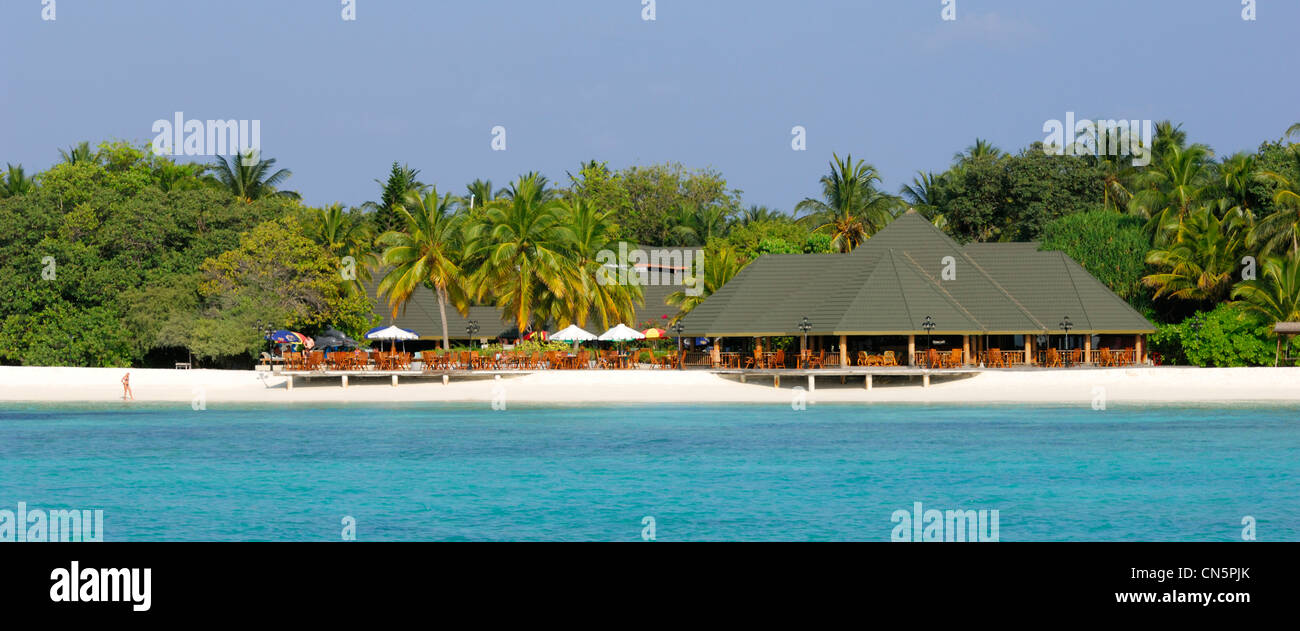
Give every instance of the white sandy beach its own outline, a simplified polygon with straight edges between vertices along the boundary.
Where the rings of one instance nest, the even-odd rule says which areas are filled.
[[[289,391],[282,376],[253,371],[131,369],[131,382],[137,402],[192,402],[201,397],[205,403],[237,402],[268,403],[337,402],[491,402],[496,395],[509,403],[583,404],[602,403],[787,403],[800,394],[794,387],[808,388],[807,377],[784,377],[778,390],[770,377],[751,377],[748,383],[702,371],[549,371],[500,379],[453,377],[448,386],[436,378],[406,379],[394,388],[387,379],[354,379],[346,390],[337,377],[297,381]],[[919,379],[875,377],[873,390],[866,390],[861,376],[819,378],[807,400],[814,402],[988,403],[1007,402],[1089,404],[1103,392],[1107,402],[1300,402],[1300,368],[1160,368],[1040,370],[996,370],[968,376],[935,376],[931,388],[923,388]],[[0,367],[0,401],[57,402],[121,401],[120,379],[127,369]]]

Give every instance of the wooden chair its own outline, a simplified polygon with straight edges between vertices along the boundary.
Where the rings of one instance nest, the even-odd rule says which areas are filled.
[[[948,368],[960,368],[963,364],[963,357],[961,349],[952,349],[944,359],[946,360],[945,367]]]
[[[933,369],[942,367],[942,360],[939,352],[935,349],[931,348],[926,352],[924,363],[926,367]]]
[[[1099,354],[1098,365],[1102,367],[1109,367],[1115,365],[1114,359],[1109,348],[1105,348],[1100,349]]]
[[[986,363],[988,367],[1006,367],[1000,349],[989,349],[987,356],[987,361]]]
[[[756,347],[751,357],[746,357],[744,368],[747,369],[752,369],[762,368],[764,360],[761,350],[757,347]]]
[[[770,369],[785,369],[785,351],[782,349],[777,351],[774,355],[769,358],[767,366]]]
[[[1046,357],[1045,366],[1049,368],[1056,367],[1064,367],[1064,362],[1061,354],[1055,348],[1049,348],[1046,352]]]
[[[822,350],[818,356],[809,356],[807,363],[807,367],[820,369],[824,368],[826,351]]]
[[[880,361],[880,366],[885,367],[898,367],[898,362],[895,353],[892,351],[885,351]]]

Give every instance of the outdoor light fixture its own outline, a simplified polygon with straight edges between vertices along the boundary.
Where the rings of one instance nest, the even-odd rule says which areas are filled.
[[[806,316],[803,317],[798,325],[799,330],[803,333],[803,348],[807,350],[807,336],[812,327],[810,320]]]
[[[1069,317],[1065,316],[1058,326],[1064,331],[1065,337],[1065,350],[1069,350],[1069,332],[1074,326]]]
[[[679,370],[684,368],[684,360],[682,357],[682,339],[681,335],[684,329],[684,327],[679,320],[670,326],[670,329],[677,335],[677,354],[678,368]]]
[[[931,316],[927,315],[923,320],[922,327],[927,331],[927,346],[932,348],[932,343],[930,338],[932,331],[936,328],[936,324]]]
[[[470,343],[472,349],[473,347],[473,339],[475,335],[480,329],[480,328],[476,320],[470,320],[467,324],[466,329],[467,333],[470,338]]]

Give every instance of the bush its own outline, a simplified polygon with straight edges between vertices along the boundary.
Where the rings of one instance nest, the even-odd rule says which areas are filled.
[[[1211,311],[1199,313],[1177,324],[1161,325],[1150,340],[1152,350],[1161,353],[1166,364],[1201,366],[1207,367],[1272,366],[1275,357],[1276,341],[1271,332],[1271,326],[1260,317],[1225,303]]]

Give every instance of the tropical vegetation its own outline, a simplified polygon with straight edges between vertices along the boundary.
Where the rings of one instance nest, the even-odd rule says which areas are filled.
[[[1031,241],[1066,253],[1160,327],[1151,344],[1169,361],[1211,365],[1271,364],[1274,322],[1300,320],[1300,144],[1300,125],[1250,151],[1219,158],[1208,145],[1192,143],[1181,126],[1164,120],[1155,126],[1150,163],[1136,166],[1130,156],[1050,156],[1039,143],[1008,152],[981,138],[957,152],[945,170],[920,172],[895,193],[885,189],[882,174],[867,160],[834,153],[825,176],[808,185],[814,194],[788,209],[751,204],[716,170],[672,163],[615,168],[598,160],[583,162],[560,183],[530,172],[499,188],[487,177],[451,187],[430,185],[419,169],[394,161],[379,185],[375,202],[309,206],[289,187],[293,173],[264,156],[234,156],[203,163],[178,163],[125,142],[77,143],[60,151],[61,160],[41,173],[7,162],[0,176],[0,263],[9,282],[0,285],[0,364],[159,365],[191,355],[210,366],[241,366],[263,349],[266,330],[286,328],[313,333],[330,325],[356,337],[405,309],[419,291],[433,292],[441,317],[477,306],[495,306],[521,334],[574,324],[597,329],[632,320],[645,295],[637,284],[607,282],[603,254],[620,246],[675,246],[701,250],[706,258],[699,292],[678,291],[667,298],[680,314],[688,312],[763,254],[851,252],[910,208],[921,213],[957,241]],[[453,341],[445,327],[435,332],[445,348]]]

